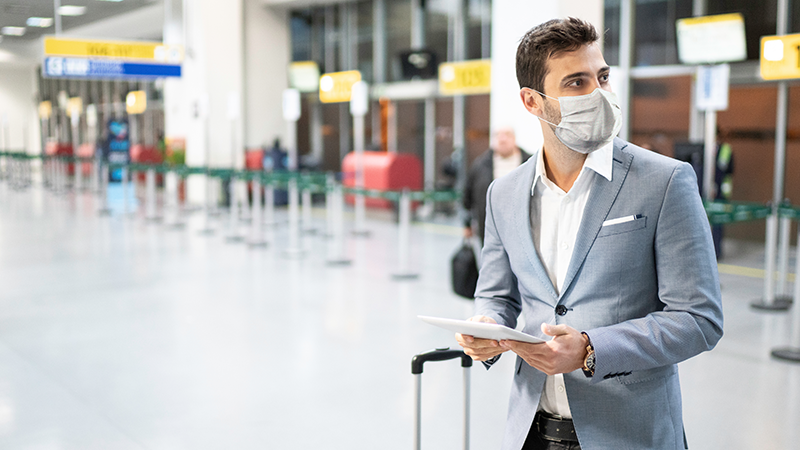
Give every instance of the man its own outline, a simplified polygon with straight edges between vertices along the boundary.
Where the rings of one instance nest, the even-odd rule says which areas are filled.
[[[531,155],[517,147],[514,129],[510,127],[500,127],[493,134],[491,147],[477,158],[470,167],[465,184],[463,194],[463,205],[466,212],[464,234],[467,239],[477,234],[483,244],[486,203],[485,199],[487,190],[492,181],[505,175],[529,159]]]
[[[717,270],[708,223],[697,190],[692,167],[614,138],[621,124],[619,107],[609,86],[609,69],[601,53],[595,28],[580,19],[552,20],[529,30],[517,49],[517,75],[525,108],[542,122],[544,146],[532,159],[490,186],[487,197],[485,244],[476,295],[476,315],[469,320],[515,326],[522,313],[525,332],[550,340],[542,344],[476,339],[470,336],[455,335],[468,355],[489,365],[504,351],[518,354],[502,450],[537,449],[683,449],[685,444],[677,363],[714,347],[722,335],[722,313]]]

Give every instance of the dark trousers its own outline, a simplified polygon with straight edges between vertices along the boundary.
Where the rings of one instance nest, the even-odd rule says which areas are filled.
[[[576,442],[558,442],[545,440],[539,437],[535,431],[532,431],[527,438],[523,447],[521,450],[581,450],[580,444]]]

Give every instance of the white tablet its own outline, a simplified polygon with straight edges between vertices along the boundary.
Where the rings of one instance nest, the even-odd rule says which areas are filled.
[[[418,315],[418,318],[428,323],[454,332],[472,336],[478,338],[498,340],[513,340],[530,343],[542,343],[546,341],[537,337],[527,334],[505,326],[497,324],[442,318]]]

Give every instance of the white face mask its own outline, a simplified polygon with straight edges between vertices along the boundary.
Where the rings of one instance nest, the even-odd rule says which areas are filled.
[[[588,95],[560,97],[556,99],[538,91],[540,94],[558,101],[560,105],[561,120],[558,125],[539,117],[543,121],[556,127],[555,134],[560,141],[569,148],[580,153],[587,154],[597,150],[610,143],[619,132],[621,128],[621,111],[615,94],[598,88]]]

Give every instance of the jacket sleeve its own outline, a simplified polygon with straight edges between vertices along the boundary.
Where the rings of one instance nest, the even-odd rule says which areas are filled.
[[[672,365],[713,348],[723,335],[723,318],[717,266],[708,221],[697,190],[696,178],[690,166],[683,163],[675,167],[668,183],[657,220],[654,241],[659,301],[663,302],[663,310],[650,313],[644,317],[586,331],[595,349],[596,365],[593,383],[621,374]]]
[[[515,329],[517,323],[517,319],[521,311],[521,301],[516,278],[512,271],[507,253],[497,231],[494,213],[492,207],[492,193],[496,182],[492,182],[487,191],[485,237],[478,280],[476,288],[476,315],[484,315],[492,318],[498,323]]]

